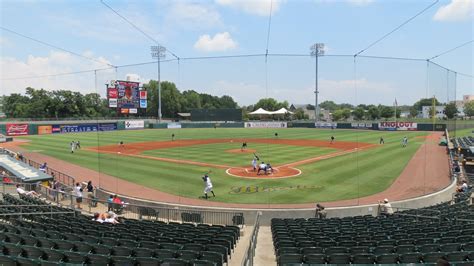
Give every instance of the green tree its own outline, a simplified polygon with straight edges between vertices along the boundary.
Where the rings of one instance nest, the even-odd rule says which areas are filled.
[[[444,109],[444,112],[448,119],[451,119],[455,117],[455,116],[458,112],[458,110],[455,103],[453,102],[448,104],[447,104]]]
[[[394,115],[394,109],[392,107],[386,106],[381,106],[380,104],[379,109],[380,117],[386,118],[392,118]]]
[[[346,120],[350,118],[351,114],[351,110],[347,108],[341,109],[342,111],[342,115],[344,120]]]
[[[308,119],[309,117],[309,116],[305,114],[302,108],[299,108],[295,110],[293,116],[295,119],[300,120]]]
[[[182,96],[180,92],[176,87],[174,83],[166,81],[160,83],[161,89],[161,99],[162,107],[161,109],[162,113],[162,117],[171,118],[175,118],[178,112],[181,112],[181,100]]]
[[[416,108],[415,106],[414,106],[410,108],[410,117],[412,118],[416,118],[419,112]]]
[[[26,118],[27,116],[27,112],[25,108],[28,104],[29,98],[20,94],[15,93],[8,96],[4,96],[3,99],[3,112],[5,113],[6,117],[13,118]]]
[[[256,110],[260,108],[262,108],[269,111],[273,111],[277,110],[281,108],[288,108],[288,102],[286,101],[282,102],[278,102],[278,101],[272,98],[262,98],[264,99],[260,99],[254,106],[254,110]]]
[[[368,112],[368,117],[373,120],[379,119],[380,118],[380,114],[379,110],[375,105],[374,107],[373,105],[369,107]]]
[[[353,112],[352,114],[353,114],[355,120],[363,120],[365,116],[365,109],[361,107],[357,107]]]
[[[470,101],[464,104],[464,109],[463,109],[465,114],[467,117],[471,117],[474,116],[474,101]]]
[[[319,107],[325,109],[325,110],[329,110],[331,112],[336,111],[334,110],[339,109],[338,105],[335,102],[331,101],[324,101],[319,104]]]
[[[335,121],[339,121],[343,119],[344,117],[344,111],[341,109],[337,110],[335,110],[332,114],[332,119]]]
[[[414,108],[418,111],[422,111],[422,107],[425,106],[433,106],[433,98],[422,98],[413,105]],[[440,103],[435,97],[434,101],[436,106],[440,105]]]

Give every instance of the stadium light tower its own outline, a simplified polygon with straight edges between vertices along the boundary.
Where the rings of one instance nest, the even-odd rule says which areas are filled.
[[[310,54],[315,57],[315,92],[314,90],[315,96],[315,122],[319,122],[319,114],[318,95],[319,92],[318,87],[318,57],[322,55],[324,55],[324,47],[325,47],[324,43],[314,43],[310,48]]]
[[[166,48],[162,46],[151,46],[151,55],[153,59],[157,59],[157,63],[158,85],[158,119],[161,124],[162,115],[161,108],[161,97],[160,78],[160,63],[161,59],[166,57],[165,56]]]

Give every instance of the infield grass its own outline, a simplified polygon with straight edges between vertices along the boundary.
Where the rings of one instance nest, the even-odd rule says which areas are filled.
[[[225,169],[211,168],[212,172],[211,177],[217,197],[209,200],[238,203],[296,203],[321,202],[355,198],[372,194],[385,190],[398,176],[425,139],[415,137],[429,134],[425,132],[392,132],[349,130],[302,129],[238,129],[220,128],[215,129],[159,129],[44,135],[23,137],[31,141],[24,148],[124,179],[141,185],[184,197],[197,198],[202,195],[203,183],[200,177],[210,169],[205,167],[109,154],[100,154],[83,148],[115,144],[122,140],[126,143],[154,141],[168,141],[173,132],[177,139],[199,139],[236,138],[235,143],[221,143],[146,151],[147,155],[239,166],[250,164],[252,157],[248,154],[233,154],[224,152],[229,149],[239,149],[241,144],[239,140],[243,138],[272,138],[277,131],[280,139],[303,139],[328,140],[332,134],[338,140],[378,144],[379,138],[383,136],[386,144],[366,150],[308,164],[297,166],[303,173],[297,177],[271,180],[238,178],[227,175]],[[287,163],[334,152],[328,148],[249,143],[249,148],[255,149],[273,164]],[[79,140],[83,149],[71,154],[69,143],[73,140]],[[401,148],[400,142],[404,135],[409,138],[408,148]]]

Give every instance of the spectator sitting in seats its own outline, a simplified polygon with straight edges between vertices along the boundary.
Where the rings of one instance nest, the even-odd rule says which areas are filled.
[[[111,223],[116,224],[120,222],[117,219],[118,217],[114,212],[110,211],[109,212],[105,214],[105,217],[104,222],[109,223]]]
[[[40,172],[46,173],[47,169],[47,163],[45,162],[39,167],[39,171],[42,171]]]
[[[17,184],[16,187],[16,191],[17,191],[19,195],[35,196],[39,196],[39,194],[34,191],[27,191],[22,188],[21,188],[20,184]]]
[[[457,192],[463,193],[467,192],[469,188],[467,184],[467,182],[468,181],[464,180],[462,181],[462,185],[461,185],[457,188]]]
[[[93,219],[91,220],[96,221],[100,223],[103,223],[104,221],[102,218],[101,214],[97,213],[94,213]]]
[[[388,200],[389,199],[384,199],[384,201],[379,201],[379,213],[383,215],[390,215],[394,213],[391,205]]]
[[[106,213],[94,213],[93,219],[91,220],[96,221],[102,223],[111,223],[116,224],[120,222],[117,219],[118,216],[114,213],[115,212],[110,211]]]
[[[113,207],[112,211],[114,211],[118,213],[121,213],[128,203],[126,203],[120,199],[117,195],[114,195],[112,199]]]
[[[13,181],[10,179],[5,171],[2,171],[2,180],[4,184],[11,184]]]
[[[318,203],[316,204],[315,217],[321,219],[325,219],[327,215],[326,210],[325,212],[325,207],[321,205]]]

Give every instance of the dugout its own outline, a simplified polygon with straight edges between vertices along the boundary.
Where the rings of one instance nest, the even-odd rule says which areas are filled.
[[[191,114],[190,119],[192,121],[242,121],[242,109],[224,108],[220,108],[218,109],[191,109],[190,114]]]

